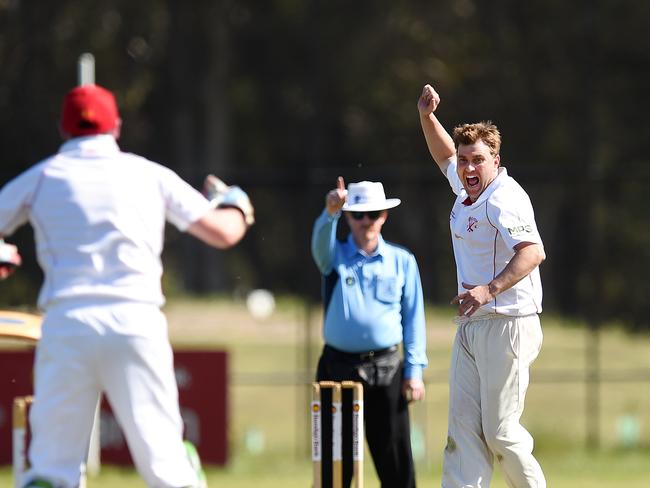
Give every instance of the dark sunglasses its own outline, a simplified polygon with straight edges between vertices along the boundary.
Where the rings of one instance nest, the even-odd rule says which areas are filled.
[[[377,220],[380,216],[382,212],[383,211],[367,211],[365,212],[350,212],[351,216],[354,220],[362,220],[366,215],[371,220]]]

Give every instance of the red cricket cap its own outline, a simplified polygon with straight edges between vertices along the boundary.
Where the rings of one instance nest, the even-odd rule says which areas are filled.
[[[119,118],[118,110],[114,95],[108,90],[100,86],[92,84],[88,84],[76,87],[68,92],[64,97],[61,118],[61,127],[63,131],[73,137],[105,133],[110,131],[117,126]]]

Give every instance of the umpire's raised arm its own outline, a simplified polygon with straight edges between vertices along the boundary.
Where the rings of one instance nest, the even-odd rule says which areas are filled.
[[[312,255],[315,262],[321,273],[327,275],[331,270],[331,265],[335,250],[336,236],[336,230],[341,210],[347,199],[347,192],[343,177],[339,176],[337,180],[336,188],[332,189],[326,194],[325,201],[325,208],[321,214],[316,220],[313,227],[311,245]]]

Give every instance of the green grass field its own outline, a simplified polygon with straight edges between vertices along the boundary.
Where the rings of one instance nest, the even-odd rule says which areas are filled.
[[[650,486],[650,468],[648,464],[649,451],[607,452],[587,454],[581,450],[562,453],[543,453],[540,457],[546,474],[549,488],[613,488],[636,487],[641,488]],[[240,488],[270,488],[311,487],[310,468],[307,461],[301,462],[291,460],[286,462],[259,461],[255,462],[237,461],[227,469],[206,468],[209,487]],[[132,470],[105,466],[98,478],[90,478],[87,484],[88,488],[147,488]],[[422,488],[440,487],[440,468],[430,470],[420,469],[418,476],[418,486]],[[371,466],[366,466],[366,488],[379,488]],[[1,468],[0,473],[0,487],[12,487],[9,468]],[[497,469],[491,488],[507,488]]]
[[[231,460],[226,468],[206,467],[210,486],[267,488],[310,486],[311,467],[309,456],[309,384],[320,350],[320,310],[310,308],[296,300],[281,300],[273,316],[263,320],[254,320],[243,305],[219,299],[172,300],[165,309],[170,323],[170,336],[176,348],[222,348],[230,351],[230,431]],[[650,486],[650,337],[630,336],[613,327],[602,332],[600,338],[600,373],[603,381],[598,389],[589,390],[586,382],[589,335],[580,324],[568,324],[548,316],[542,316],[545,338],[543,350],[534,367],[523,422],[536,439],[536,452],[552,488],[608,488]],[[418,468],[418,487],[436,487],[440,485],[441,455],[446,435],[447,398],[446,374],[454,331],[451,308],[434,308],[427,312],[429,367],[426,372],[427,400],[412,407],[414,453]],[[132,469],[104,467],[99,477],[88,479],[89,488],[145,487]],[[371,461],[366,456],[366,488],[379,487]],[[12,486],[9,467],[0,469],[0,487]],[[496,467],[492,488],[506,488]],[[586,448],[588,435],[597,436],[599,448]],[[587,398],[597,398],[597,403],[589,403]]]

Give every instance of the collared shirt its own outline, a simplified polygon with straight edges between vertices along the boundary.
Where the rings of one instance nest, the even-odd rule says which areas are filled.
[[[345,242],[336,240],[336,228],[341,213],[331,217],[326,210],[315,221],[312,237],[312,255],[324,279],[324,296],[325,318],[323,331],[325,343],[337,349],[347,352],[363,352],[387,348],[403,342],[405,370],[404,378],[422,379],[422,369],[427,365],[426,350],[426,336],[422,287],[417,264],[414,255],[404,248],[387,242],[380,236],[377,250],[370,255],[358,248],[350,234]]]
[[[39,298],[39,306],[44,309],[55,300],[90,297],[123,299],[160,305],[164,302],[160,282],[162,271],[160,256],[162,250],[165,221],[169,221],[182,231],[209,211],[209,201],[169,169],[138,156],[121,152],[114,138],[108,134],[71,139],[63,144],[57,154],[40,162],[5,185],[0,192],[0,235],[9,235],[19,226],[29,221],[33,225],[38,261],[46,277]]]
[[[496,178],[491,182],[475,202],[468,201],[468,196],[457,173],[456,158],[451,158],[446,175],[453,190],[457,197],[450,215],[450,224],[453,247],[457,266],[458,293],[467,291],[461,284],[478,285],[486,285],[503,270],[515,254],[514,248],[517,244],[525,242],[543,244],[536,225],[532,204],[527,194],[515,180],[509,176],[505,168],[501,167]],[[535,268],[530,274],[483,306],[473,316],[477,316],[492,313],[514,316],[528,315],[542,311],[542,290],[539,268]]]

